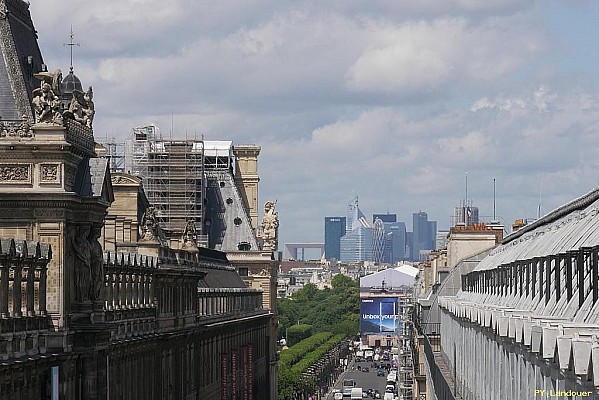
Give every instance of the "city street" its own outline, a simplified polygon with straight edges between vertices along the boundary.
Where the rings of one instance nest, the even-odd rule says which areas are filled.
[[[342,390],[342,385],[343,379],[354,379],[356,383],[356,387],[361,387],[365,393],[369,389],[377,389],[381,394],[381,398],[384,396],[387,372],[385,372],[384,376],[377,376],[377,369],[371,367],[372,362],[352,362],[345,373],[341,374],[334,388],[337,389]],[[333,391],[327,394],[326,400],[333,400],[334,396]],[[369,370],[369,372],[364,372],[358,369],[358,365],[363,370],[366,366]],[[370,396],[365,398],[371,398]]]

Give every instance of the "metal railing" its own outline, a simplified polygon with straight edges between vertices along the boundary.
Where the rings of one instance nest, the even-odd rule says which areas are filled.
[[[455,400],[455,396],[452,392],[444,374],[440,369],[435,358],[435,352],[440,352],[440,336],[435,337],[432,344],[427,335],[423,335],[424,350],[429,368],[431,380],[432,381],[436,397],[439,400]]]

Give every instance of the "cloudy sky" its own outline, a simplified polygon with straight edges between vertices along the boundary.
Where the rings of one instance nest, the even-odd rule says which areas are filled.
[[[487,220],[493,216],[493,178],[496,182],[496,216],[508,226],[517,218],[536,218],[540,202],[543,214],[599,185],[599,48],[598,44],[599,1],[455,0],[313,0],[222,0],[29,0],[42,52],[49,69],[69,67],[69,30],[75,31],[74,70],[85,86],[93,85],[97,112],[94,124],[96,140],[125,140],[134,126],[154,123],[176,138],[204,135],[207,140],[231,140],[237,144],[260,144],[260,203],[276,198],[281,221],[280,242],[323,241],[323,217],[345,215],[348,202],[357,194],[363,213],[396,212],[411,230],[412,213],[423,210],[444,229],[450,226],[453,209],[465,196],[465,173],[468,177],[468,197]]]

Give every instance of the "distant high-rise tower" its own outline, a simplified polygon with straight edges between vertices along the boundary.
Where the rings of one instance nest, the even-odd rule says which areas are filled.
[[[382,262],[385,263],[392,264],[406,259],[406,230],[404,222],[397,222],[397,214],[392,214],[388,213],[373,214],[373,224],[377,219],[383,222],[384,230],[384,234],[382,239],[383,245]],[[377,245],[375,243],[374,250],[374,254],[376,254]]]
[[[341,238],[340,260],[345,262],[368,261],[373,261],[373,241],[374,229],[371,227],[359,226]]]
[[[333,259],[340,260],[340,239],[346,234],[346,217],[325,217],[325,258],[329,260]]]
[[[436,221],[428,221],[428,217],[426,212],[421,211],[417,213],[413,213],[413,239],[411,255],[411,258],[414,262],[419,260],[421,250],[435,250],[436,232]]]
[[[406,259],[406,228],[404,222],[393,222],[389,223],[385,223],[385,251],[384,262],[393,264]]]
[[[358,206],[358,197],[356,196],[348,205],[348,211],[346,223],[346,232],[350,232],[355,229],[359,226],[361,226],[360,221],[361,219],[365,219],[365,215],[361,211]]]
[[[384,224],[382,220],[377,218],[374,222],[373,241],[373,261],[376,263],[384,263],[385,238],[385,228]]]
[[[397,222],[397,215],[395,214],[391,214],[388,213],[384,214],[373,214],[373,218],[372,219],[373,223],[377,220],[375,219],[379,219],[384,223],[392,223]]]

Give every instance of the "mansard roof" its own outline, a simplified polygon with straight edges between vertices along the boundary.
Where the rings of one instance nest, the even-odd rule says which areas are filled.
[[[39,87],[39,81],[32,74],[44,69],[42,56],[37,43],[37,35],[32,22],[28,3],[21,0],[0,0],[0,117],[5,120],[20,120],[25,114],[30,120],[34,119],[31,104],[33,89]]]
[[[104,197],[108,202],[112,203],[114,200],[114,196],[110,177],[109,164],[109,160],[105,158],[92,158],[82,160],[78,168],[76,179],[76,183],[77,193],[84,197]]]
[[[211,228],[208,233],[210,237],[210,242],[218,250],[228,252],[254,250],[259,250],[255,234],[248,214],[244,206],[243,200],[235,184],[233,176],[230,171],[206,171],[207,181],[206,194],[207,198],[206,217],[211,223]]]
[[[520,260],[524,260],[558,254],[584,247],[591,247],[599,245],[599,188],[571,201],[549,213],[540,219],[505,238],[502,244],[495,249],[477,266],[476,270],[485,270]]]

